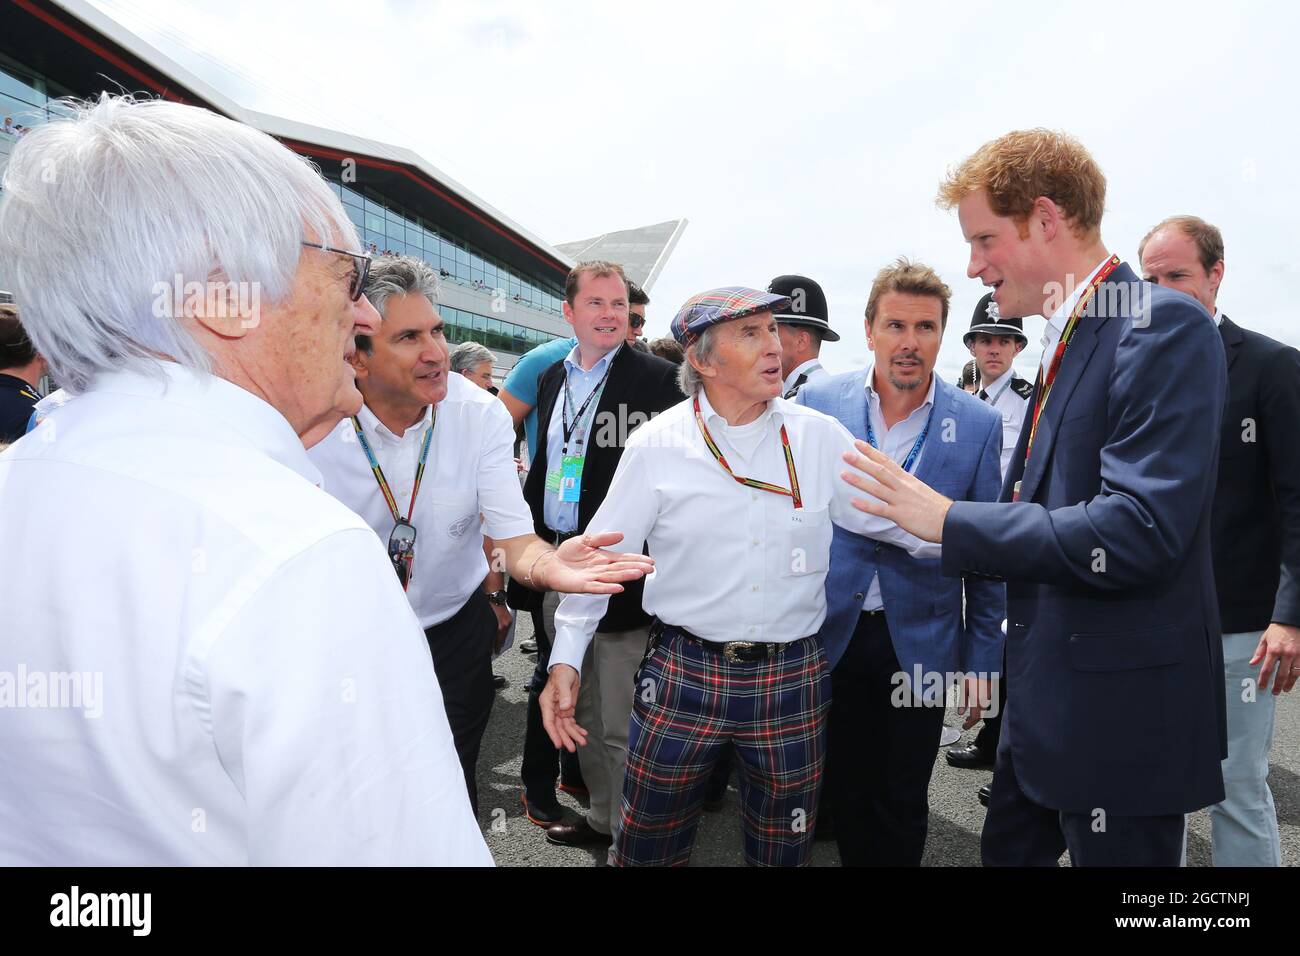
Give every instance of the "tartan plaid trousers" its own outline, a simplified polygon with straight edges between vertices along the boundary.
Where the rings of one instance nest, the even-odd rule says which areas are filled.
[[[687,865],[692,850],[708,778],[724,743],[731,740],[738,756],[745,860],[752,866],[801,866],[809,862],[825,756],[827,715],[830,701],[830,671],[821,641],[814,637],[792,644],[774,657],[759,661],[735,663],[666,625],[652,642],[636,678],[637,688],[630,728],[626,774],[614,850],[615,865]]]

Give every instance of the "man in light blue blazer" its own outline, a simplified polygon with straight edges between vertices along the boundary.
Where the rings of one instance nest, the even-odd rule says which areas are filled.
[[[939,559],[913,559],[904,550],[835,529],[826,584],[827,615],[820,633],[833,674],[824,805],[829,806],[843,865],[915,866],[920,864],[927,832],[929,782],[939,744],[947,689],[956,686],[968,695],[969,728],[983,709],[997,704],[996,681],[1000,679],[1005,590],[1001,581],[942,577]],[[1000,490],[1001,418],[992,408],[944,382],[933,372],[949,308],[950,290],[928,266],[901,260],[878,273],[868,300],[865,326],[874,361],[867,369],[806,383],[795,400],[838,419],[859,439],[871,443],[922,480],[956,500],[996,501]]]

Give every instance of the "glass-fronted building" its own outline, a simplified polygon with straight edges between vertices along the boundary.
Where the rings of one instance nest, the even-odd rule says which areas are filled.
[[[489,307],[477,312],[444,304],[440,311],[447,326],[447,338],[453,344],[474,340],[496,352],[517,356],[558,336],[533,326],[510,321],[490,313],[506,299],[517,309],[534,311],[553,318],[562,315],[563,286],[561,282],[542,280],[514,268],[446,230],[429,219],[370,188],[358,189],[342,182],[342,177],[326,177],[334,191],[339,195],[367,250],[374,254],[396,254],[421,258],[440,272],[444,289],[451,283],[490,295]]]
[[[344,205],[368,251],[416,256],[439,270],[443,287],[441,307],[451,343],[476,340],[497,354],[497,374],[502,376],[524,351],[571,332],[561,313],[564,279],[574,260],[518,225],[409,150],[250,111],[236,104],[83,0],[13,0],[0,5],[0,171],[25,131],[58,114],[60,97],[92,98],[104,90],[129,90],[202,106],[263,130],[315,162]],[[7,287],[0,262],[0,289]]]

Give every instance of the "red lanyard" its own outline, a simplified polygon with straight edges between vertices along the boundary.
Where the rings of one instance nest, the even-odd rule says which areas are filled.
[[[735,475],[710,434],[701,414],[698,392],[693,401],[694,414],[707,446],[715,458],[729,474],[739,483],[745,486],[793,498],[793,508],[800,509],[802,505],[797,476],[787,432],[783,423],[780,429],[780,434],[791,488],[787,489],[774,484]]]
[[[1027,465],[1033,447],[1041,414],[1052,388],[1067,348],[1080,318],[1096,289],[1120,264],[1119,256],[1112,256],[1101,268],[1083,291],[1072,312],[1054,352],[1045,378],[1040,364],[1037,380],[1037,398],[1033,412],[1025,460]]]

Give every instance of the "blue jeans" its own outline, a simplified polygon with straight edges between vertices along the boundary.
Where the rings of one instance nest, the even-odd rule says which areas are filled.
[[[1213,862],[1215,866],[1281,866],[1280,839],[1274,800],[1267,783],[1269,768],[1268,758],[1274,732],[1275,700],[1271,686],[1266,693],[1255,688],[1260,665],[1248,665],[1263,632],[1245,632],[1223,635],[1226,684],[1228,756],[1222,763],[1226,797],[1224,801],[1210,807]]]

